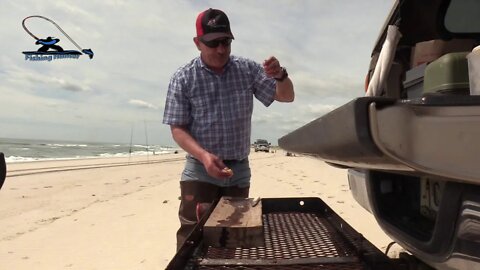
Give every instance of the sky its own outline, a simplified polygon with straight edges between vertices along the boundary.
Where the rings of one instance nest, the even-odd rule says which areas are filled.
[[[95,142],[127,143],[131,142],[175,146],[168,126],[162,123],[165,99],[170,79],[176,69],[200,54],[192,40],[195,35],[195,20],[198,13],[210,7],[223,10],[228,16],[235,39],[232,44],[232,54],[249,58],[260,63],[270,56],[275,56],[286,67],[295,87],[296,98],[293,103],[274,103],[267,108],[255,99],[252,120],[252,142],[260,137],[276,145],[279,138],[312,121],[355,98],[364,95],[364,82],[373,46],[394,1],[378,0],[360,1],[356,0],[244,0],[240,1],[226,0],[209,1],[163,0],[94,0],[72,1],[50,0],[0,0],[0,34],[2,38],[0,60],[0,137]],[[22,26],[23,19],[33,15],[41,15],[54,21],[83,49],[92,49],[95,55],[91,60],[85,54],[76,59],[61,59],[50,61],[27,61],[22,51],[36,51],[39,47]],[[66,50],[79,50],[51,22],[38,18],[30,18],[24,22],[30,32],[41,39],[50,36],[60,39],[59,45]]]

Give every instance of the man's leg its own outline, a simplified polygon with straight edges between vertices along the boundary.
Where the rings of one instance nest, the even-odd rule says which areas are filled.
[[[177,233],[177,252],[195,226],[197,222],[196,209],[197,203],[211,203],[220,198],[220,187],[212,184],[196,181],[180,181],[181,193],[181,201],[179,211],[179,217],[181,225]]]

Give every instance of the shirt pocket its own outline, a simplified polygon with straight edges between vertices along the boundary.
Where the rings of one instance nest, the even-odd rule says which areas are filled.
[[[209,102],[207,100],[200,97],[196,97],[191,99],[191,117],[197,121],[203,122],[208,120],[209,116],[209,110],[211,106],[209,106]]]
[[[235,89],[233,95],[235,107],[235,112],[237,117],[240,118],[248,118],[251,116],[253,109],[253,99],[252,86],[245,86],[245,88],[239,89]]]

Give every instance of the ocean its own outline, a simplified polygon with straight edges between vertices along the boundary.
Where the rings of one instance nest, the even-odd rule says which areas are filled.
[[[57,141],[22,139],[0,138],[0,152],[4,153],[7,163],[46,160],[78,159],[91,158],[124,157],[146,155],[154,155],[172,153],[180,149],[176,148],[156,145],[123,144],[103,143]]]

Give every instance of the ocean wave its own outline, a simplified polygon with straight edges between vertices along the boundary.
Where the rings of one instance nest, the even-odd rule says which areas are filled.
[[[46,146],[63,147],[88,147],[88,145],[86,144],[45,144]]]
[[[23,162],[39,161],[58,160],[69,160],[78,159],[101,158],[123,157],[138,156],[159,155],[175,153],[171,150],[166,151],[165,149],[161,151],[154,151],[156,152],[148,151],[135,151],[131,153],[126,152],[118,153],[103,153],[93,156],[81,156],[59,157],[33,157],[13,156],[9,156],[5,157],[6,163]]]
[[[179,148],[175,148],[168,146],[141,144],[131,145],[131,144],[76,142],[54,141],[11,139],[3,139],[0,142],[0,150],[4,153],[7,162],[22,162],[46,160],[58,160],[75,159],[98,158],[121,157],[168,154],[179,150]]]
[[[71,158],[66,157],[62,158],[45,158],[31,157],[13,156],[7,156],[9,157],[5,157],[5,159],[6,163],[23,162],[41,161],[56,160],[66,160],[77,159],[79,158],[69,157]]]

